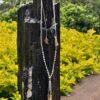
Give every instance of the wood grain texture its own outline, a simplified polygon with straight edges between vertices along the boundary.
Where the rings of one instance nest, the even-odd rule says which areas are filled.
[[[18,28],[17,41],[18,61],[19,65],[18,78],[18,83],[19,91],[22,96],[22,100],[26,100],[27,86],[27,78],[25,79],[23,79],[24,69],[28,69],[29,67],[33,66],[32,83],[32,89],[33,95],[32,93],[32,98],[29,99],[32,100],[47,100],[48,86],[48,79],[42,56],[41,52],[40,39],[40,24],[38,23],[24,23],[25,13],[26,9],[30,9],[28,10],[32,13],[31,14],[30,16],[33,18],[37,18],[37,20],[40,20],[40,0],[34,0],[34,3],[32,4],[28,4],[22,7],[18,10]],[[60,74],[59,76],[60,70],[60,63],[59,65],[60,59],[60,44],[58,48],[57,58],[56,62],[54,76],[53,74],[52,80],[53,96],[53,100],[60,100]],[[46,58],[47,64],[50,71],[51,71],[52,67],[54,52],[54,44],[53,42],[48,46],[43,42]],[[44,5],[47,4],[45,8],[46,11],[45,11],[48,18],[47,24],[48,28],[51,26],[51,19],[53,15],[52,14],[52,9],[48,9],[50,8],[47,6],[49,4],[48,0],[43,0]],[[56,6],[55,4],[56,10],[56,22],[58,23],[57,26],[57,35],[59,43],[60,43],[60,27],[59,9],[60,5],[58,3]],[[53,41],[52,39],[53,39],[50,33],[48,33],[50,38],[52,42]],[[22,83],[24,83],[24,88],[22,88]],[[45,37],[45,31],[43,37],[44,39]],[[52,5],[51,6],[52,8]]]

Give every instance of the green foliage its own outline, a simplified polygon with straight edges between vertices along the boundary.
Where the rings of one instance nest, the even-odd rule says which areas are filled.
[[[33,1],[31,0],[3,0],[4,2],[2,3],[7,4],[11,5],[10,6],[10,7],[14,7],[20,5],[21,4],[25,4]]]
[[[18,95],[17,88],[17,73],[18,69],[17,62],[16,41],[16,22],[9,23],[5,22],[0,22],[0,100],[20,100],[19,98],[21,97]]]
[[[68,29],[61,27],[61,54],[60,63],[61,67],[60,72],[60,86],[61,94],[66,95],[68,95],[68,92],[72,91],[72,86],[73,86],[78,82],[84,77],[87,75],[100,73],[100,35],[95,35],[94,33],[96,32],[92,29],[87,32],[88,33],[83,33],[79,32],[74,29]]]
[[[0,5],[0,21],[6,21],[10,22],[13,21],[17,21],[17,11],[21,5],[31,2],[33,0],[28,0],[26,3],[26,0],[20,0],[22,1],[18,0],[17,1],[15,0],[3,0],[5,1],[1,4]]]
[[[61,0],[61,6],[63,4],[67,5],[65,4],[71,3],[76,4],[80,4],[93,6],[95,5],[93,4],[100,5],[100,0]]]
[[[94,10],[89,8],[89,6],[85,5],[80,4],[82,5],[77,4],[70,3],[66,4],[67,5],[61,7],[61,24],[62,24],[66,27],[77,29],[79,31],[85,32],[90,29],[93,28],[97,30],[98,30],[100,26],[99,17],[98,13],[93,13]]]
[[[14,21],[18,20],[17,19],[17,8],[13,8],[9,10],[3,13],[3,12],[0,13],[1,17],[0,15],[0,21],[5,21],[3,20],[7,21],[11,21],[9,22]]]

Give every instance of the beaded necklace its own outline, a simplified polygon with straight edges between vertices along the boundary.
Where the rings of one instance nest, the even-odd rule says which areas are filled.
[[[55,31],[55,37],[54,35],[55,43],[55,50],[53,62],[51,73],[49,71],[46,60],[44,52],[43,43],[43,36],[42,38],[43,34],[43,31],[42,33],[43,25],[42,27],[43,21],[43,15],[44,13],[44,17],[45,17],[43,4],[43,1],[41,0],[41,8],[40,13],[41,17],[40,22],[40,42],[42,54],[43,60],[46,70],[48,77],[48,100],[52,100],[52,83],[51,79],[54,73],[54,69],[57,55],[57,48],[59,44],[58,43],[57,38],[56,27],[55,14],[55,5],[53,5],[53,15],[54,15],[53,19],[53,23]],[[46,34],[45,43],[48,44],[47,32],[47,28],[46,30]],[[45,23],[45,28],[46,26],[46,18],[45,18],[44,19]]]

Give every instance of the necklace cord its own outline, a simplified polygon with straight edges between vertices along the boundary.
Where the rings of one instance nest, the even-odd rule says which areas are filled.
[[[54,67],[55,67],[56,57],[57,56],[57,46],[55,46],[54,60],[53,60],[53,65],[52,65],[53,67],[52,67],[51,75],[48,69],[48,67],[47,67],[46,58],[45,58],[44,49],[43,49],[43,40],[42,39],[44,38],[42,36],[43,36],[42,28],[43,26],[42,25],[43,24],[43,14],[46,15],[44,13],[43,1],[41,0],[41,11],[40,10],[41,20],[40,20],[40,45],[41,45],[42,55],[43,56],[43,62],[44,62],[47,73],[49,79],[51,79],[54,73]],[[55,21],[55,6],[53,5],[53,14],[54,14],[53,23],[56,23],[56,21]],[[44,20],[45,20],[45,27],[46,27],[46,20],[45,20],[46,19],[44,15]],[[57,34],[56,34],[56,25],[55,25],[55,34],[57,36]],[[46,31],[47,32],[47,31]],[[47,34],[47,33],[46,34]]]

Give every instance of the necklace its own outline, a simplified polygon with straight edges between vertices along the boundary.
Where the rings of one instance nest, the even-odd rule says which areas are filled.
[[[53,24],[55,24],[54,28],[55,30],[55,37],[54,35],[55,43],[55,50],[53,63],[51,73],[49,71],[47,65],[45,56],[44,51],[43,44],[43,40],[42,42],[43,38],[42,35],[43,35],[42,31],[43,25],[42,27],[43,15],[42,15],[44,12],[43,3],[43,1],[41,0],[41,8],[40,13],[41,17],[40,22],[40,42],[42,54],[43,60],[46,70],[48,77],[48,81],[49,79],[48,84],[48,100],[52,100],[52,83],[51,79],[54,73],[54,69],[56,60],[57,52],[57,48],[58,44],[56,30],[56,26],[55,22],[56,24],[55,17],[55,7],[53,4],[53,12],[54,16],[53,20]],[[46,30],[46,37],[45,41],[48,45],[47,32],[47,28]],[[46,19],[44,19],[45,21],[45,28],[46,26]],[[46,14],[44,14],[44,15],[45,15]]]

